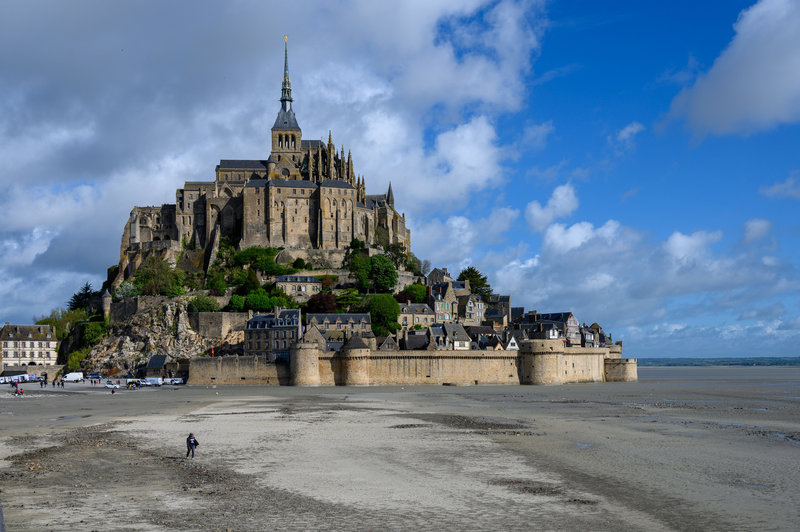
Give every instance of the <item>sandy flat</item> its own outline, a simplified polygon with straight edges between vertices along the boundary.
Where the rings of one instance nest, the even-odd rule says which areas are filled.
[[[796,530],[800,519],[800,368],[641,368],[640,382],[559,386],[342,388],[171,387],[115,392],[78,384],[64,390],[29,386],[22,400],[0,388],[0,498],[7,530],[262,530],[270,528],[344,530]],[[185,460],[185,437],[192,430],[201,443],[195,460]]]

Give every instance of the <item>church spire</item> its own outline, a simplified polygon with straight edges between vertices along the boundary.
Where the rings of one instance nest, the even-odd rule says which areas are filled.
[[[288,67],[288,35],[284,35],[285,45],[285,54],[284,71],[282,85],[281,100],[283,109],[286,110],[290,109],[292,100],[291,93],[291,86]]]
[[[388,191],[386,196],[386,200],[388,205],[393,207],[394,205],[394,197],[392,189],[391,182],[389,184]]]

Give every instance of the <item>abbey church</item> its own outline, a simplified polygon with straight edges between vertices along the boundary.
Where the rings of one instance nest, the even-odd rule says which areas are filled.
[[[175,204],[166,204],[159,207],[134,207],[123,233],[119,274],[115,285],[130,276],[147,253],[156,252],[175,257],[185,248],[212,251],[222,237],[227,237],[241,249],[253,246],[280,247],[290,250],[313,250],[328,251],[337,256],[356,238],[374,247],[399,243],[410,249],[410,232],[406,227],[405,216],[395,209],[391,183],[385,194],[367,195],[364,177],[356,175],[351,154],[345,155],[343,146],[338,154],[329,131],[327,141],[303,139],[301,129],[295,116],[288,67],[288,51],[285,45],[284,69],[279,111],[271,131],[271,152],[266,159],[244,160],[222,159],[216,168],[214,181],[188,181],[177,191]]]

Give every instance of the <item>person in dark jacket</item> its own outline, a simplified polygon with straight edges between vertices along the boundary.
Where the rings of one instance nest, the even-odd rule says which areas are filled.
[[[199,446],[199,443],[193,434],[194,433],[190,433],[186,440],[187,450],[186,459],[191,454],[192,460],[194,457],[196,447]]]

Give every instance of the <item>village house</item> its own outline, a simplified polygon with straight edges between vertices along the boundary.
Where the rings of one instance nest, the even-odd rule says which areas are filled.
[[[435,314],[436,323],[449,323],[454,321],[458,315],[458,302],[451,282],[447,281],[430,286],[427,301],[428,305],[432,308]]]
[[[322,287],[322,283],[319,278],[312,276],[281,275],[275,278],[275,282],[276,286],[299,302],[307,302],[310,297],[315,294],[321,292]]]
[[[27,365],[37,365],[42,366],[55,365],[57,360],[57,346],[58,342],[55,333],[49,325],[16,325],[6,322],[0,333],[0,358],[4,367]]]
[[[486,305],[478,294],[469,294],[465,295],[457,296],[458,306],[458,310],[459,324],[472,326],[479,325],[483,322],[486,308]]]
[[[404,328],[425,328],[435,323],[435,316],[433,311],[427,304],[421,303],[400,304],[400,313],[398,317],[398,323]]]
[[[308,314],[308,327],[318,327],[324,334],[328,331],[341,331],[346,332],[350,335],[356,334],[360,336],[372,335],[371,324],[371,316],[367,313],[359,313],[329,314],[316,313],[314,314]]]
[[[268,314],[255,315],[247,321],[245,332],[244,347],[244,355],[264,356],[269,363],[278,360],[288,360],[291,347],[301,338],[301,314],[299,309],[284,309],[276,308],[274,313]]]

